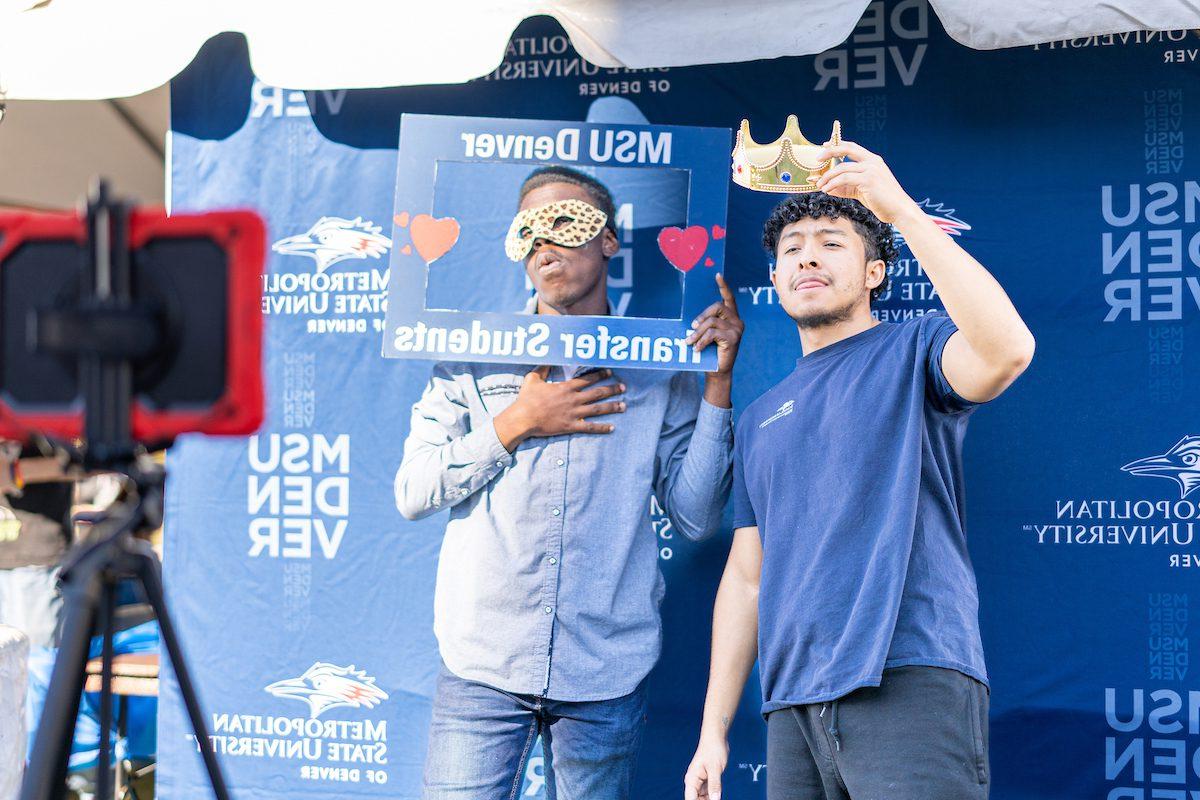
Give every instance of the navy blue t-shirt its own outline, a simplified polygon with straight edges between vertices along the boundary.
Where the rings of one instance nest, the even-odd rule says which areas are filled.
[[[957,328],[949,318],[937,313],[901,323],[882,323],[800,358],[794,371],[747,408],[736,427],[734,468],[734,528],[758,526],[763,548],[759,611],[759,661],[765,714],[782,707],[833,700],[863,686],[878,686],[884,668],[918,664],[950,668],[987,682],[978,624],[978,596],[964,532],[962,441],[973,404],[953,392],[939,366],[944,345]]]

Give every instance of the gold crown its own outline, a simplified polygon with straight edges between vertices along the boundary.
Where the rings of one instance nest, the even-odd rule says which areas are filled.
[[[815,191],[814,179],[842,159],[836,157],[821,161],[816,154],[823,148],[810,142],[801,133],[796,115],[789,115],[782,137],[769,144],[759,144],[751,138],[748,120],[742,120],[732,155],[732,179],[734,183],[756,191],[786,193],[795,193]],[[831,138],[833,145],[841,142],[840,121],[834,120]]]

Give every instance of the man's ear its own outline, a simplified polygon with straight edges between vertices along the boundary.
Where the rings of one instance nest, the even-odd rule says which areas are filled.
[[[603,229],[602,252],[605,258],[610,258],[616,255],[619,251],[620,245],[612,229],[607,227]]]
[[[866,286],[869,290],[873,290],[882,284],[886,277],[886,264],[881,258],[867,263]]]

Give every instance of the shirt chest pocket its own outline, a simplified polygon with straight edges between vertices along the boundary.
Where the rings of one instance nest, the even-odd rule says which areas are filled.
[[[521,380],[515,375],[492,375],[480,378],[476,381],[476,385],[483,409],[486,414],[493,417],[508,408],[517,398],[521,385]]]

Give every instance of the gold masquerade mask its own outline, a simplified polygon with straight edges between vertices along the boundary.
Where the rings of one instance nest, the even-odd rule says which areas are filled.
[[[568,247],[579,247],[590,241],[604,229],[608,219],[604,212],[588,203],[577,199],[566,199],[523,210],[516,215],[506,237],[505,247],[508,257],[515,262],[523,261],[531,251],[535,240],[540,238]]]

